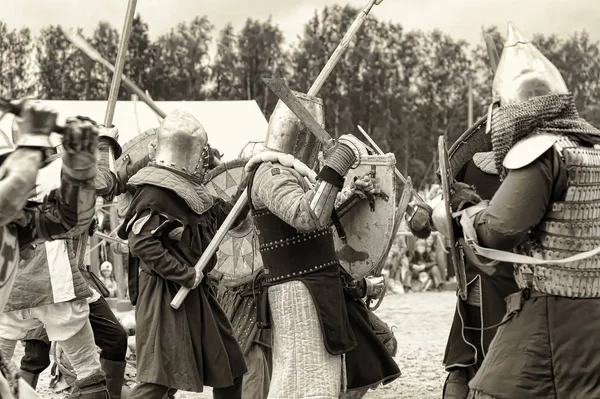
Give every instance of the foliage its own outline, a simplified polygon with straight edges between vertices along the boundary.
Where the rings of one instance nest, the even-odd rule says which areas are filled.
[[[467,128],[469,82],[472,88],[474,119],[484,115],[491,101],[492,73],[484,41],[472,47],[439,31],[405,31],[400,24],[381,21],[369,16],[317,94],[324,99],[327,130],[334,136],[351,133],[361,136],[355,126],[361,125],[384,150],[395,153],[400,171],[411,175],[416,184],[433,182],[435,178],[437,137],[445,134],[451,142]],[[281,29],[270,18],[265,21],[249,19],[237,32],[230,23],[217,34],[214,57],[210,57],[214,29],[206,16],[180,23],[169,32],[152,41],[149,36],[149,28],[139,15],[135,16],[123,73],[158,100],[255,100],[264,114],[269,117],[277,101],[261,80],[265,77],[285,77],[292,89],[307,93],[360,10],[355,7],[333,5],[316,12],[305,25],[294,47],[286,47]],[[107,99],[113,74],[80,53],[65,39],[60,26],[47,26],[34,38],[28,29],[12,30],[0,20],[0,95],[12,98],[33,95],[48,99]],[[573,94],[581,116],[600,127],[600,43],[591,39],[584,30],[567,37],[535,35],[532,39],[539,49],[558,67]],[[119,31],[102,21],[87,40],[110,62],[114,64],[119,42]],[[494,38],[498,52],[502,52],[503,36],[495,25],[481,30]],[[121,88],[120,99],[128,99],[130,94]]]

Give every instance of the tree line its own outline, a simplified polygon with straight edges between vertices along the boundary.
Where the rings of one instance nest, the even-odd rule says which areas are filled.
[[[491,99],[492,76],[484,45],[471,46],[440,31],[405,30],[399,23],[385,22],[369,16],[319,94],[325,101],[326,128],[334,136],[356,132],[356,125],[360,125],[368,131],[383,150],[395,153],[400,171],[412,176],[416,184],[434,181],[436,143],[438,135],[446,134],[451,142],[467,129],[468,87],[472,87],[475,118],[485,113]],[[155,100],[254,100],[268,119],[278,99],[262,82],[262,77],[284,77],[293,90],[306,92],[358,13],[357,7],[335,5],[321,8],[305,25],[295,45],[287,46],[281,28],[270,19],[263,21],[248,19],[238,32],[230,24],[217,33],[206,16],[197,16],[189,22],[182,22],[155,40],[150,40],[148,26],[139,15],[135,17],[123,73],[150,93]],[[85,100],[106,100],[112,75],[103,67],[90,60],[69,43],[60,26],[48,25],[35,37],[28,28],[11,29],[0,20],[0,96],[14,98],[31,95],[44,99]],[[600,128],[600,43],[591,39],[584,30],[567,37],[536,35],[531,39],[562,73],[583,117]],[[107,23],[101,21],[91,36],[86,38],[102,56],[114,64],[119,41],[119,32]],[[495,27],[485,27],[481,32],[492,34],[501,53],[504,34]],[[216,39],[216,53],[211,58],[210,47]],[[129,99],[129,94],[121,88],[120,99]]]

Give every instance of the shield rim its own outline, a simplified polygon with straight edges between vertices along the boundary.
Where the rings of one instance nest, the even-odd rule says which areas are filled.
[[[373,266],[367,270],[357,274],[355,269],[346,266],[347,262],[340,261],[340,265],[355,279],[359,280],[373,274],[374,271],[382,269],[385,263],[389,249],[393,243],[395,236],[393,232],[399,229],[401,222],[401,215],[398,215],[398,208],[397,205],[394,209],[393,218],[393,226],[389,236],[387,247],[387,252],[383,251],[377,261],[373,262]],[[387,153],[383,154],[378,154],[363,156],[362,161],[365,165],[371,160],[382,160],[389,157],[391,155],[394,161],[389,163],[395,167],[396,163],[396,159],[394,153]],[[392,175],[394,195],[395,197],[397,194],[397,177],[393,168],[392,171],[391,169]],[[335,237],[334,243],[338,244],[339,237],[336,232],[334,235]],[[366,200],[360,200],[349,208],[350,209]],[[344,223],[344,216],[340,215],[341,222]],[[382,163],[378,166],[388,166]],[[388,201],[392,201],[391,197]]]
[[[463,261],[454,232],[453,228],[452,211],[450,207],[451,189],[451,182],[455,178],[450,167],[448,153],[446,145],[446,141],[444,136],[439,136],[438,141],[438,151],[440,166],[440,178],[445,209],[446,222],[449,227],[448,232],[450,244],[449,249],[450,255],[456,271],[458,284],[457,293],[463,301],[467,299],[467,287],[465,267]]]
[[[477,152],[483,152],[492,151],[491,136],[486,132],[487,120],[487,116],[482,116],[466,131],[454,142],[448,150],[448,163],[451,173],[453,179],[458,173],[472,158]]]

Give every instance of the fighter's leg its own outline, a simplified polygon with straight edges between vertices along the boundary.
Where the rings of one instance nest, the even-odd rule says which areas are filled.
[[[37,308],[31,310],[32,314],[44,323],[50,340],[60,345],[70,362],[77,376],[77,382],[69,398],[104,399],[109,397],[106,388],[106,377],[101,367],[89,319],[89,307],[86,300],[75,301],[50,305]]]
[[[213,388],[213,399],[242,399],[243,376],[238,376],[240,377],[235,378],[232,385],[230,387],[220,388]]]
[[[128,337],[126,332],[110,308],[105,299],[101,297],[96,301],[89,304],[90,308],[90,313],[89,318],[93,332],[96,345],[101,349],[100,357],[100,361],[102,369],[106,374],[107,386],[111,399],[120,399],[123,385],[126,366],[127,339]]]
[[[135,386],[129,394],[128,399],[164,399],[169,391],[169,387],[157,384],[149,383],[145,382],[141,382]]]

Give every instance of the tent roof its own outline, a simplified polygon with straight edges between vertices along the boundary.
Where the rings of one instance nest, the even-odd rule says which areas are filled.
[[[183,109],[189,111],[202,123],[208,134],[210,144],[224,155],[223,160],[234,160],[248,141],[264,140],[268,124],[255,101],[156,101],[157,106],[167,113],[177,109]],[[113,124],[119,128],[119,142],[123,144],[135,137],[138,133],[158,126],[159,122],[155,113],[144,102],[118,101],[115,110]],[[75,101],[47,100],[43,101],[58,111],[59,115],[58,124],[64,124],[66,117],[81,115],[88,116],[99,123],[103,123],[107,101]],[[13,116],[8,113],[0,122],[0,130],[11,136]],[[137,107],[137,119],[135,111]]]

